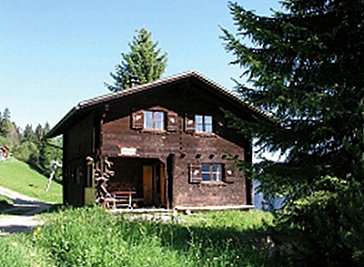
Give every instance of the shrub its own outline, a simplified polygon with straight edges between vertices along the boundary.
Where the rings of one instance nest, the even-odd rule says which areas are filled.
[[[312,185],[312,193],[300,199],[287,208],[280,218],[279,229],[288,232],[289,238],[280,243],[278,252],[286,259],[286,263],[296,266],[307,266],[311,265],[328,266],[361,266],[364,259],[364,222],[363,189],[361,184],[354,181],[348,182],[334,177],[326,176],[323,180]]]

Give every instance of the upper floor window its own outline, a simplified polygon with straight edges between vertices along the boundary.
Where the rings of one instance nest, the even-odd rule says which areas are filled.
[[[222,181],[223,177],[223,168],[222,164],[214,163],[202,163],[201,169],[202,181]]]
[[[160,131],[164,130],[164,112],[158,111],[144,111],[144,129],[149,130],[160,130]]]
[[[196,132],[199,132],[212,133],[213,129],[213,125],[212,116],[204,115],[195,115],[195,128]]]

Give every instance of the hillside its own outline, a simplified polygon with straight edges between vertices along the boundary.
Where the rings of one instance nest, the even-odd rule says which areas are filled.
[[[44,176],[33,169],[25,163],[15,159],[11,159],[0,163],[0,186],[5,187],[20,193],[32,197],[48,202],[62,202],[62,186],[56,182],[52,182],[49,192],[44,191],[48,181],[47,177]]]

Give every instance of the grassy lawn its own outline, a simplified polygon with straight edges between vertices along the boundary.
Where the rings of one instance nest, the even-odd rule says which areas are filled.
[[[48,181],[46,177],[40,174],[34,170],[25,163],[15,159],[11,159],[0,163],[0,185],[25,195],[49,202],[62,202],[62,187],[58,183],[52,182],[50,190],[47,192],[44,190],[46,186]]]
[[[172,266],[263,266],[270,266],[267,247],[264,241],[266,226],[263,221],[271,225],[271,214],[260,212],[253,212],[231,211],[204,213],[188,216],[179,215],[177,220],[173,220],[166,222],[148,222],[140,220],[130,221],[123,215],[110,214],[99,208],[93,207],[91,208],[70,209],[43,215],[47,223],[32,233],[8,238],[0,239],[0,246],[7,249],[8,253],[0,255],[0,262],[6,262],[11,263],[11,257],[19,251],[32,251],[32,253],[22,253],[16,258],[18,266],[22,266],[23,262],[30,266]]]

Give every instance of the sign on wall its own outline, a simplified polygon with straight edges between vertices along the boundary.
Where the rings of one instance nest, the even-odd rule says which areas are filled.
[[[121,146],[119,155],[122,156],[137,156],[137,148],[131,147],[122,147]]]

